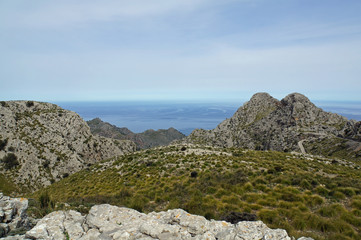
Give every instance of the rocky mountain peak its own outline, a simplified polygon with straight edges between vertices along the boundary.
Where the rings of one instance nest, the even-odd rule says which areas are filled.
[[[288,95],[280,101],[283,107],[289,108],[290,109],[299,110],[314,111],[318,111],[322,109],[319,109],[305,96],[299,93],[293,93]]]
[[[298,93],[292,93],[288,95],[284,98],[282,99],[286,102],[292,103],[299,102],[310,102],[310,101],[305,95]]]
[[[219,124],[214,130],[200,130],[196,129],[192,134],[185,139],[185,142],[192,143],[207,143],[219,147],[238,147],[262,150],[293,151],[300,151],[300,141],[306,143],[314,141],[327,141],[331,149],[333,146],[333,142],[342,142],[346,147],[353,146],[350,148],[360,152],[361,147],[359,143],[349,142],[359,139],[358,129],[361,124],[350,121],[338,114],[326,112],[316,106],[305,96],[299,93],[292,93],[288,95],[280,101],[274,98],[267,93],[257,93],[247,102],[243,106],[239,108],[233,116]],[[349,152],[356,156],[355,151],[351,150]]]
[[[267,93],[266,93],[260,92],[262,93],[257,93],[252,96],[250,100],[243,105],[244,107],[249,108],[253,111],[256,111],[263,110],[266,108],[272,107],[276,105],[279,101]]]
[[[262,102],[270,100],[271,101],[275,99],[269,94],[265,92],[260,92],[255,94],[251,97],[250,102]]]

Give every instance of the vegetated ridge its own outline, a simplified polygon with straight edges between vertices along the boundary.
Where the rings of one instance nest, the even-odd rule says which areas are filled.
[[[264,93],[253,95],[251,100],[238,110],[232,118],[224,121],[214,130],[207,131],[204,135],[188,137],[184,142],[198,142],[199,145],[185,144],[154,148],[111,158],[94,164],[28,196],[38,200],[32,200],[30,215],[41,216],[53,211],[73,209],[85,214],[91,214],[94,205],[107,203],[119,206],[126,206],[142,212],[163,211],[170,209],[181,208],[192,214],[197,214],[210,219],[226,219],[230,216],[238,216],[246,213],[256,217],[272,228],[281,228],[286,230],[291,237],[309,236],[317,240],[361,239],[361,181],[360,162],[352,159],[358,159],[360,138],[360,122],[350,121],[336,114],[327,113],[316,107],[305,96],[298,94],[291,94],[279,101]],[[85,219],[73,212],[63,212],[59,216],[53,213],[55,220],[62,216],[68,219]],[[13,145],[9,150],[8,141],[2,140],[0,146],[7,151],[13,151]],[[8,167],[12,158],[7,157],[2,160],[3,167]],[[299,153],[291,151],[300,151],[319,154],[318,156]],[[35,103],[27,102],[22,104],[30,109]],[[9,182],[0,181],[0,185],[11,186]],[[70,233],[62,232],[63,236],[67,237]],[[201,132],[206,130],[195,130],[194,133]],[[249,149],[266,150],[268,151],[255,151]]]
[[[86,214],[93,205],[105,203],[132,208],[146,213],[179,208],[191,213],[218,220],[225,219],[233,213],[247,213],[255,216],[270,227],[286,229],[289,235],[296,237],[306,236],[321,240],[352,239],[361,239],[361,172],[360,162],[315,156],[305,156],[300,153],[286,153],[274,151],[259,151],[234,148],[219,148],[189,145],[173,145],[145,150],[114,158],[96,164],[55,183],[31,196],[36,199],[46,194],[52,199],[61,203],[66,202],[75,210]]]
[[[30,101],[2,101],[0,104],[0,179],[1,180],[0,186],[5,192],[18,191],[23,192],[35,190],[59,180],[88,166],[102,160],[118,155],[131,152],[135,150],[135,146],[133,142],[116,140],[92,135],[87,123],[77,114],[63,109],[54,104]]]
[[[127,140],[133,141],[137,145],[137,149],[146,149],[159,146],[164,146],[169,144],[173,141],[182,139],[186,136],[174,128],[164,129],[160,129],[156,131],[151,129],[145,131],[141,133],[134,133],[127,128],[120,128],[116,126],[109,123],[105,122],[98,118],[93,119],[87,122],[90,128],[91,132],[95,135],[116,139]]]
[[[260,150],[293,151],[302,151],[305,153],[361,159],[361,122],[357,122],[346,118],[337,114],[326,112],[314,105],[308,98],[301,94],[297,93],[290,94],[280,101],[265,93],[257,93],[252,98],[236,111],[236,113],[230,118],[225,120],[212,130],[196,129],[187,137],[182,142],[210,145],[220,147],[237,147]]]

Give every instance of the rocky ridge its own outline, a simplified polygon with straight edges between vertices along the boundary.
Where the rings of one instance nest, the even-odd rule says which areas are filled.
[[[0,105],[0,161],[0,174],[6,175],[6,179],[13,181],[19,186],[23,186],[22,191],[32,191],[44,186],[48,185],[101,160],[126,153],[134,151],[135,147],[134,143],[130,141],[120,141],[92,135],[90,129],[86,123],[78,114],[61,108],[54,104],[29,101],[10,101],[6,102],[2,101]]]
[[[137,145],[137,149],[146,149],[159,146],[164,146],[169,144],[175,140],[180,140],[186,136],[174,128],[154,130],[150,129],[145,131],[141,133],[135,133],[124,127],[120,128],[116,126],[109,123],[105,122],[98,118],[93,119],[87,122],[93,134],[105,137],[116,139],[125,140],[129,140],[133,141]]]
[[[154,212],[145,214],[129,208],[112,206],[107,204],[93,206],[87,215],[82,215],[78,212],[72,210],[52,212],[37,222],[36,226],[29,230],[23,235],[10,236],[6,237],[9,229],[14,230],[18,228],[26,229],[30,227],[26,214],[27,204],[27,199],[11,199],[0,195],[0,213],[6,211],[1,216],[2,225],[7,227],[0,237],[4,237],[9,240],[32,239],[80,239],[84,240],[97,239],[175,239],[225,239],[237,239],[242,240],[268,239],[291,240],[286,231],[281,229],[270,229],[262,221],[244,221],[233,224],[223,221],[208,220],[201,216],[192,215],[181,209],[169,210],[165,212]],[[14,207],[19,203],[23,203],[18,208]],[[301,238],[299,239],[306,240],[311,238]],[[4,202],[8,204],[4,207]]]
[[[211,130],[196,129],[182,142],[194,143],[198,143],[220,147],[237,147],[260,150],[293,151],[300,151],[300,146],[299,142],[303,140],[301,144],[305,145],[305,149],[310,153],[317,153],[318,149],[311,149],[315,146],[314,142],[324,141],[326,145],[334,147],[341,145],[342,150],[346,149],[352,156],[357,157],[361,156],[361,122],[357,122],[346,118],[337,114],[326,112],[314,105],[308,98],[301,94],[297,93],[290,94],[280,101],[265,93],[257,93],[252,98],[236,111],[232,117],[223,121],[215,129]]]

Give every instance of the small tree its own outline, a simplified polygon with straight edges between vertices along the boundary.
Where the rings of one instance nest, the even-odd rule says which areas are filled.
[[[193,178],[197,178],[198,174],[198,172],[194,171],[192,171],[190,176]]]
[[[27,101],[26,104],[26,106],[30,108],[30,107],[34,106],[34,102],[32,101]]]
[[[0,140],[0,151],[5,149],[6,145],[7,145],[8,139],[3,139],[5,140]]]
[[[8,170],[13,168],[19,165],[19,163],[17,159],[17,156],[13,153],[9,153],[2,159],[2,163],[3,162],[5,166],[3,167]]]

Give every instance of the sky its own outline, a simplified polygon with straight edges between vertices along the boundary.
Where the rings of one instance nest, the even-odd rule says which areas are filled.
[[[0,0],[0,100],[73,101],[167,100],[197,100],[234,101],[247,99],[257,92],[267,92],[280,99],[292,92],[302,93],[314,100],[334,100],[361,101],[361,0],[165,0],[33,0]]]

